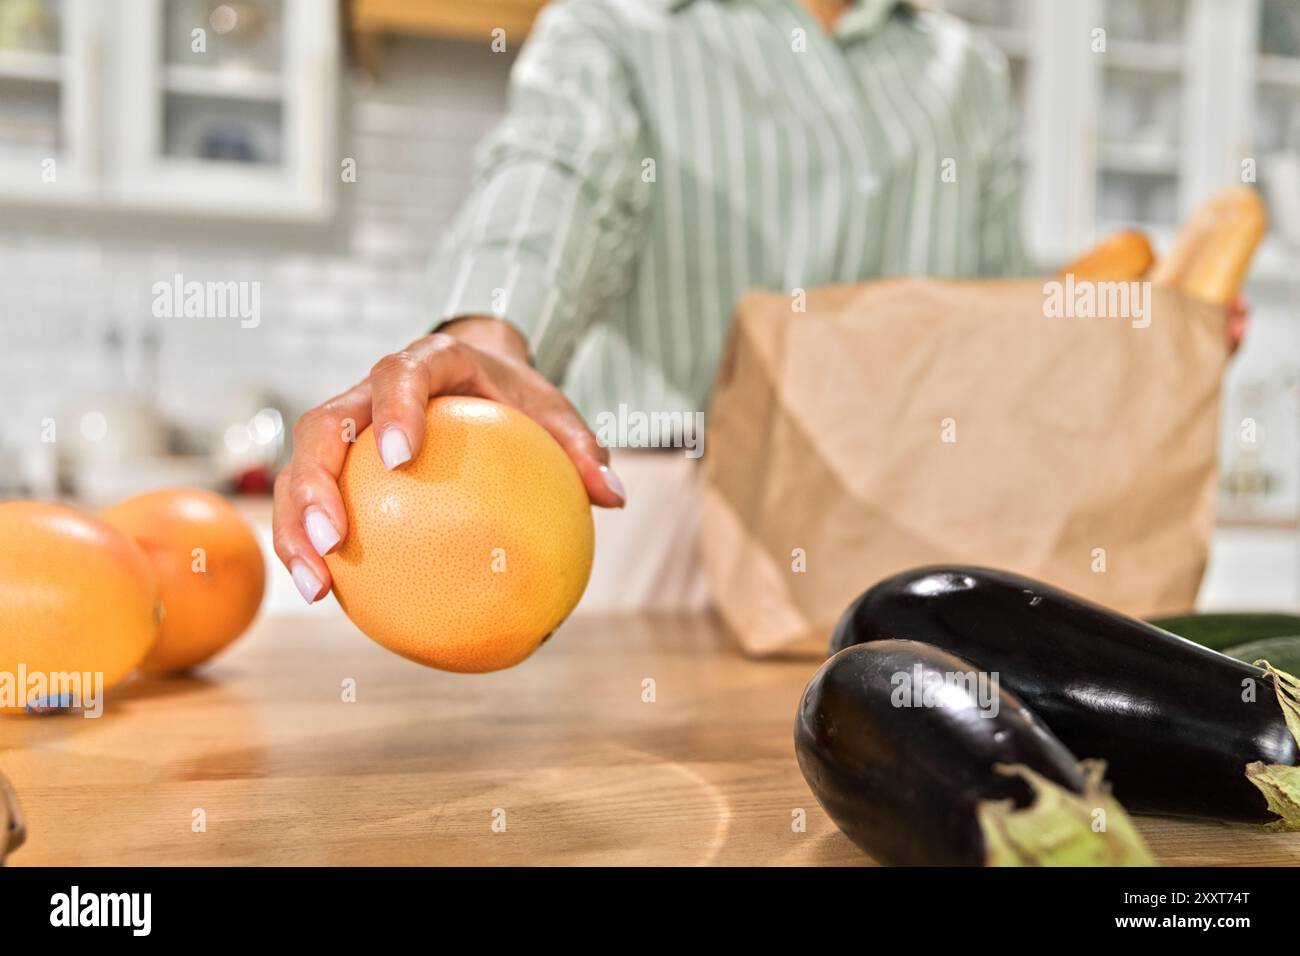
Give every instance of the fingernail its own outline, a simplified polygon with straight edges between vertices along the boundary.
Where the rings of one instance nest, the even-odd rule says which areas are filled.
[[[291,576],[297,588],[304,599],[308,604],[312,604],[321,588],[320,582],[305,563],[299,561],[293,563],[291,567]]]
[[[319,507],[311,507],[305,512],[304,521],[306,531],[313,546],[319,555],[323,556],[333,548],[340,541],[341,536],[326,514]]]
[[[601,465],[600,470],[605,483],[609,489],[622,500],[626,501],[626,493],[622,482],[616,473],[608,466]]]
[[[412,456],[409,444],[405,435],[397,427],[390,428],[383,434],[380,445],[380,455],[386,467],[391,470],[410,460]]]

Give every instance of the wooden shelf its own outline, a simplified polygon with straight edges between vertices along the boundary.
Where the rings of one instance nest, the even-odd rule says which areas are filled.
[[[510,49],[516,49],[528,33],[545,0],[382,0],[350,0],[348,11],[348,20],[354,43],[354,51],[360,66],[373,75],[378,74],[380,39],[386,35],[417,35],[489,43],[495,29],[504,29]]]

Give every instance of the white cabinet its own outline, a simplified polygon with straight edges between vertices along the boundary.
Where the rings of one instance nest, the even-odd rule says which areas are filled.
[[[324,0],[31,0],[0,0],[0,201],[100,205],[160,212],[319,221],[331,214],[338,167],[335,146],[339,54],[336,4]],[[4,28],[6,4],[28,10],[24,29],[14,29],[7,44]],[[47,172],[52,158],[57,172],[52,182]]]
[[[1300,179],[1300,5],[1292,0],[942,0],[938,5],[971,22],[1009,55],[1024,109],[1026,231],[1030,250],[1041,267],[1055,267],[1118,227],[1139,226],[1166,242],[1180,221],[1215,190],[1254,175],[1269,202],[1276,229],[1256,262],[1254,280],[1286,285],[1300,281]]]
[[[0,0],[0,197],[48,203],[82,202],[94,197],[100,179],[99,98],[102,58],[99,5],[92,0]]]
[[[180,204],[208,212],[319,214],[329,211],[330,183],[338,179],[333,147],[337,53],[335,5],[321,0],[269,0],[233,4],[228,8],[247,16],[249,7],[260,7],[260,20],[239,32],[219,33],[213,25],[224,25],[208,0],[126,0],[137,25],[123,19],[116,66],[122,98],[113,148],[115,198],[129,204],[173,208]]]

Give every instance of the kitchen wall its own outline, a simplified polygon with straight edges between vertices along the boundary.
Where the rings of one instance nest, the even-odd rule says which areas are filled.
[[[50,454],[38,437],[41,419],[84,408],[118,392],[124,378],[181,429],[183,442],[216,442],[228,423],[248,420],[249,394],[283,397],[286,410],[304,409],[361,378],[374,360],[429,328],[425,279],[428,258],[469,184],[473,147],[502,111],[511,54],[492,53],[485,45],[401,38],[386,51],[381,84],[350,77],[342,90],[341,156],[357,159],[357,182],[339,182],[340,217],[331,227],[294,227],[141,215],[3,211],[0,215],[0,379],[5,413],[0,418],[0,459]],[[151,315],[152,285],[177,273],[195,281],[260,281],[262,320],[257,328],[241,328],[237,319],[156,319]],[[44,474],[47,464],[29,460],[28,470]],[[122,351],[106,345],[120,338]]]

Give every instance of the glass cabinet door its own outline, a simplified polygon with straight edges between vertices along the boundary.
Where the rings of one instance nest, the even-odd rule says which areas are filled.
[[[96,69],[95,8],[82,0],[0,0],[0,193],[5,199],[55,203],[81,197],[90,186],[93,175],[92,106],[88,101],[91,73]]]
[[[129,0],[121,5],[119,82],[122,91],[116,184],[123,200],[133,204],[196,207],[215,213],[320,218],[331,208],[326,167],[333,167],[332,121],[335,97],[336,13],[333,5],[300,0]]]
[[[1259,11],[1255,73],[1255,112],[1252,133],[1252,152],[1258,159],[1259,184],[1267,200],[1278,246],[1270,251],[1277,256],[1293,260],[1288,271],[1294,279],[1295,256],[1300,255],[1300,4],[1290,0],[1262,0]]]
[[[1179,182],[1187,33],[1185,0],[1108,0],[1100,6],[1107,49],[1096,59],[1101,70],[1097,155],[1096,216],[1103,234],[1114,224],[1138,224],[1157,230],[1174,228],[1180,219]]]
[[[282,166],[284,155],[284,8],[280,0],[259,0],[255,3],[214,5],[206,0],[167,0],[161,27],[162,63],[161,81],[160,152],[169,160],[243,164],[273,168]]]

